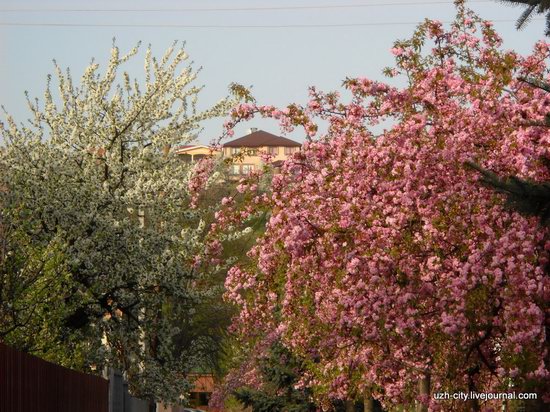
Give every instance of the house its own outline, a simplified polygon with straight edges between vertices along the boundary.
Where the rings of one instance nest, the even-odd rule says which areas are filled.
[[[210,374],[201,374],[203,375],[190,376],[190,378],[194,378],[193,388],[190,392],[190,401],[192,407],[205,411],[209,411],[210,409],[208,405],[211,395],[214,390],[214,376]]]
[[[272,134],[255,128],[251,128],[247,135],[226,143],[222,147],[222,156],[227,159],[231,159],[231,166],[230,173],[235,176],[245,175],[254,170],[261,168],[264,164],[261,155],[268,152],[271,155],[270,162],[273,167],[279,168],[290,155],[300,150],[301,144],[290,139]],[[175,153],[181,156],[184,161],[192,163],[202,158],[210,156],[219,156],[220,152],[208,146],[198,144],[183,145],[176,148]]]
[[[261,153],[269,153],[271,157],[270,161],[273,166],[278,167],[291,155],[300,150],[301,144],[290,139],[272,134],[252,127],[247,135],[224,144],[223,147],[223,156],[227,158],[235,157],[231,169],[231,174],[238,176],[247,174],[251,171],[261,168],[264,163],[261,157]]]
[[[181,156],[182,159],[186,162],[194,162],[202,158],[210,156],[219,153],[211,148],[211,147],[203,145],[184,145],[176,148],[175,153]]]
[[[211,395],[214,390],[215,380],[213,375],[209,374],[198,374],[187,376],[193,383],[193,387],[190,392],[189,406],[187,407],[157,404],[157,412],[183,412],[187,411],[191,408],[207,412],[214,412],[214,409],[210,408],[208,404]]]

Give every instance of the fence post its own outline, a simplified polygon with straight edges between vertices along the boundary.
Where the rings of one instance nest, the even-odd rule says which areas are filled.
[[[124,412],[124,383],[122,374],[118,371],[114,369],[110,369],[109,374],[109,412]]]

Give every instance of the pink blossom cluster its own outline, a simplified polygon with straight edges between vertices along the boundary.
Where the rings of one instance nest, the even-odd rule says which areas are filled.
[[[197,208],[197,203],[201,194],[204,190],[206,186],[208,181],[212,174],[215,167],[215,162],[213,157],[206,157],[199,160],[194,166],[192,171],[192,175],[188,183],[188,188],[191,198],[190,208]]]
[[[386,404],[406,404],[418,400],[431,402],[417,393],[417,381],[429,375],[433,391],[495,391],[534,384],[541,392],[550,388],[548,342],[550,278],[544,271],[550,247],[548,233],[533,220],[504,209],[502,196],[480,185],[476,173],[463,166],[470,159],[500,174],[548,181],[549,175],[540,158],[550,158],[550,131],[540,125],[550,106],[549,95],[515,79],[523,75],[548,80],[549,43],[537,43],[531,56],[525,57],[498,49],[501,41],[493,28],[459,5],[458,19],[446,32],[439,22],[425,21],[409,41],[398,42],[392,51],[398,63],[388,74],[405,74],[410,81],[404,89],[360,78],[346,80],[345,85],[353,97],[346,103],[336,94],[311,90],[311,101],[303,108],[294,104],[281,111],[250,106],[235,113],[245,119],[256,113],[279,119],[284,127],[303,126],[310,137],[319,120],[328,121],[327,134],[308,142],[284,166],[280,175],[273,179],[272,193],[249,203],[253,208],[269,207],[273,210],[265,234],[248,254],[255,264],[231,269],[226,279],[227,297],[241,308],[234,329],[256,340],[276,329],[285,343],[310,366],[311,376],[307,383],[328,396],[344,398],[367,390]],[[389,120],[394,124],[377,137],[370,132],[372,126]],[[432,401],[432,410],[450,407]],[[434,46],[425,53],[429,38]]]

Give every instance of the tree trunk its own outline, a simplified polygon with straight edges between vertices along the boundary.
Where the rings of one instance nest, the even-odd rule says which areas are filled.
[[[542,399],[539,399],[535,400],[527,400],[523,401],[523,405],[524,409],[525,412],[545,412],[549,410],[550,405],[549,403],[545,403]]]
[[[364,412],[374,412],[374,400],[370,392],[366,392],[368,393],[364,396]]]
[[[346,400],[345,403],[345,411],[348,412],[355,412],[355,404],[354,400]]]
[[[419,395],[425,398],[430,396],[430,377],[429,373],[426,373],[420,380],[418,383],[418,389]],[[428,412],[428,406],[420,402],[417,402],[416,412]]]

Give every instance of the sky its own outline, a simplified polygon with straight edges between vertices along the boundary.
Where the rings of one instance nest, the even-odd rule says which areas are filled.
[[[450,23],[456,13],[452,1],[426,0],[166,0],[149,1],[141,0],[0,0],[0,103],[18,122],[30,117],[23,92],[28,90],[30,97],[42,98],[47,75],[53,72],[52,58],[62,67],[70,67],[74,78],[78,78],[93,57],[103,66],[109,56],[113,37],[122,52],[128,51],[139,42],[152,45],[154,55],[159,56],[176,40],[185,41],[185,48],[196,68],[202,67],[197,84],[205,85],[199,99],[201,107],[206,108],[226,96],[229,83],[236,82],[250,87],[258,103],[285,107],[290,102],[306,104],[308,87],[314,85],[322,91],[340,90],[342,81],[347,77],[361,76],[383,81],[382,69],[393,64],[390,50],[395,40],[410,37],[417,23],[428,17]],[[516,31],[515,22],[523,8],[508,6],[493,0],[471,0],[467,4],[483,18],[492,21],[504,40],[504,48],[527,54],[536,41],[543,38],[544,22],[539,16],[520,32]],[[237,126],[235,137],[243,136],[251,126],[275,133],[279,133],[277,124],[271,120],[255,119],[250,123]],[[199,143],[208,143],[222,132],[223,118],[205,122]],[[126,69],[132,77],[141,78],[143,71],[143,54],[127,63]],[[297,131],[288,136],[303,142],[303,132]]]

